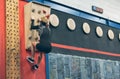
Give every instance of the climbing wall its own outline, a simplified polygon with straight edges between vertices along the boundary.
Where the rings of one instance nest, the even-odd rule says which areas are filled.
[[[30,55],[32,53],[30,51],[26,51],[25,42],[25,29],[26,31],[25,26],[25,18],[24,20],[25,16],[24,12],[25,13],[24,11],[26,10],[24,10],[26,5],[29,4],[29,3],[23,0],[20,0],[19,3],[19,19],[20,17],[19,22],[20,26],[19,24],[20,28],[20,41],[21,39],[20,44],[20,62],[22,63],[20,63],[21,79],[46,79],[46,68],[45,70],[46,65],[45,61],[45,57],[43,54],[43,59],[42,59],[38,69],[39,70],[33,71],[31,68],[33,64],[30,64],[26,59],[26,57]],[[35,64],[37,61],[37,57],[39,54],[40,53],[36,53],[35,56]]]
[[[20,43],[19,28],[19,0],[6,0],[6,79],[20,79]]]
[[[100,58],[116,60],[120,60],[120,47],[120,43],[119,39],[120,29],[113,28],[106,25],[102,24],[92,21],[79,17],[63,12],[52,9],[50,13],[56,15],[59,19],[59,25],[57,27],[53,27],[53,25],[51,25],[52,37],[52,43],[56,43],[55,44],[51,44],[54,46],[52,50],[53,51],[56,53],[57,51],[58,53],[61,52],[61,53],[65,52],[65,54],[81,56],[84,56],[96,58]],[[76,28],[74,30],[70,30],[69,24],[70,26],[70,24],[76,25]],[[70,17],[71,18],[75,21],[71,21],[71,23],[69,21]],[[59,49],[60,48],[62,49]],[[86,53],[83,53],[84,52]]]
[[[24,16],[25,26],[25,48],[28,49],[30,48],[31,44],[31,39],[33,41],[37,41],[35,39],[39,38],[38,37],[38,35],[36,31],[34,30],[30,30],[31,20],[33,17],[35,20],[34,25],[39,25],[40,23],[38,20],[42,17],[46,16],[50,14],[50,7],[49,6],[34,2],[31,2],[27,4],[24,6],[24,12],[25,18]]]
[[[52,39],[52,47],[53,45],[52,53],[48,54],[48,60],[49,62],[47,64],[48,68],[49,68],[47,72],[49,72],[48,75],[48,79],[120,79],[120,51],[119,53],[120,49],[119,50],[120,44],[119,37],[120,29],[113,28],[106,25],[102,24],[92,21],[79,17],[60,11],[52,9],[51,12],[52,16],[53,14],[57,16],[57,17],[53,18],[59,20],[59,22],[58,26],[55,26],[55,28],[53,23],[51,23]],[[75,27],[75,29],[71,29],[71,25]]]

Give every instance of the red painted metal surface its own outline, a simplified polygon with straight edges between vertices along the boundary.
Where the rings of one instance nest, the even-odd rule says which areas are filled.
[[[30,54],[30,52],[27,52],[25,49],[25,39],[24,30],[25,32],[24,27],[24,5],[28,2],[23,1],[19,1],[19,13],[20,21],[19,19],[20,27],[20,48],[21,52],[20,50],[21,57],[20,55],[21,61],[21,79],[46,79],[45,64],[45,59],[44,55],[43,58],[41,62],[38,70],[36,71],[32,71],[31,68],[30,62],[29,64],[26,60],[26,56]],[[38,53],[36,56],[36,59],[37,61],[37,57]]]
[[[0,79],[5,79],[5,0],[0,0],[0,4],[1,2],[0,7]]]

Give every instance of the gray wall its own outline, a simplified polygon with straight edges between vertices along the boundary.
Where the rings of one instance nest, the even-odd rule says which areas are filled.
[[[118,61],[106,60],[102,59],[98,59],[86,57],[77,56],[69,55],[60,54],[50,53],[49,56],[49,73],[50,73],[49,75],[50,79],[120,79],[120,62]]]

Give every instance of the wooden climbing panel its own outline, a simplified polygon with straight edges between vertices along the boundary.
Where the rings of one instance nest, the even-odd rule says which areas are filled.
[[[20,43],[19,28],[19,0],[6,0],[6,79],[20,79]]]
[[[30,31],[31,19],[33,16],[35,20],[34,25],[39,25],[40,23],[38,21],[40,18],[51,14],[50,13],[51,8],[49,6],[35,2],[31,2],[27,4],[24,6],[24,14],[25,28],[25,48],[28,49],[29,49],[31,45],[31,41],[37,41],[35,40],[38,36],[37,32],[34,30],[35,31],[31,30]],[[31,38],[33,39],[30,39]]]

